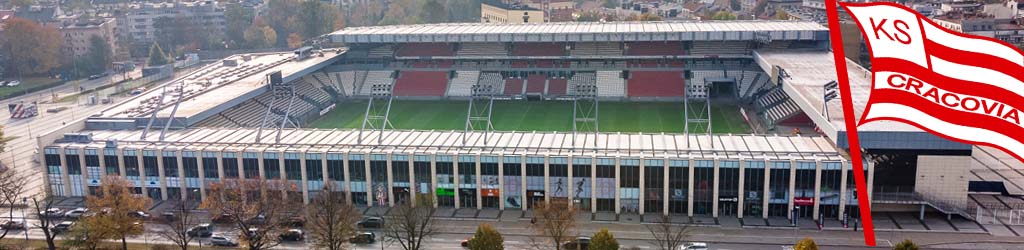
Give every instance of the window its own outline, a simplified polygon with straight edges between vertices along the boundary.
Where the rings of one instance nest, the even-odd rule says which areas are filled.
[[[224,178],[239,178],[238,161],[235,157],[235,153],[229,152],[223,152],[222,155],[222,163],[224,174]]]
[[[323,180],[323,172],[322,168],[323,166],[322,161],[321,154],[313,153],[306,153],[306,170],[307,180],[314,181],[318,181]]]
[[[298,153],[285,153],[285,163],[286,179],[291,180],[301,180],[301,164]]]
[[[280,163],[278,159],[278,154],[275,152],[265,152],[263,160],[264,164],[264,178],[270,180],[276,179],[280,179]]]
[[[333,154],[328,154],[327,164],[328,178],[335,181],[344,181],[344,163],[342,154],[337,154],[331,153]]]
[[[219,174],[217,158],[216,159],[215,153],[211,152],[204,152],[202,162],[203,160],[203,167],[204,177],[208,179],[215,179],[219,178]]]

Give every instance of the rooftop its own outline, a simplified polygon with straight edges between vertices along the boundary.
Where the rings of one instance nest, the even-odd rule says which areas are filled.
[[[140,130],[98,131],[84,131],[92,134],[93,142],[88,144],[74,143],[54,143],[55,146],[80,146],[102,148],[106,139],[116,139],[119,147],[141,149],[184,148],[238,151],[276,148],[280,150],[308,150],[328,152],[345,150],[369,152],[391,152],[413,154],[491,154],[550,155],[579,155],[603,157],[675,157],[748,159],[823,160],[840,161],[844,159],[826,138],[821,137],[746,135],[716,135],[710,138],[703,135],[661,134],[624,134],[620,133],[580,134],[574,143],[571,133],[539,132],[493,132],[485,143],[482,132],[469,134],[467,146],[462,144],[463,133],[459,131],[429,131],[399,130],[383,132],[383,143],[376,144],[379,133],[364,133],[363,144],[358,143],[359,130],[282,129],[281,142],[275,143],[276,132],[264,131],[261,142],[256,142],[256,128],[201,128],[169,131],[164,140],[160,141],[153,135],[142,141]],[[599,147],[594,147],[595,139]]]
[[[828,29],[814,22],[804,21],[675,21],[653,22],[570,22],[515,24],[475,23],[456,23],[421,25],[405,25],[353,27],[343,29],[330,34],[334,42],[351,43],[439,42],[567,42],[590,41],[665,41],[694,40],[753,40],[756,33],[768,33],[774,40],[826,40]]]

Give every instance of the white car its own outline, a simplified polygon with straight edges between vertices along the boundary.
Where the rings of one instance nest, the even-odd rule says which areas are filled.
[[[6,86],[11,86],[11,87],[20,85],[20,81],[16,80],[15,80],[8,82]]]
[[[709,249],[707,243],[699,242],[691,242],[689,243],[685,243],[677,248],[679,249],[677,250],[705,250]]]
[[[222,235],[213,235],[210,239],[210,243],[215,246],[221,246],[234,247],[238,246],[238,243]]]
[[[85,208],[75,208],[64,213],[64,217],[69,218],[79,218],[85,214],[89,210]]]

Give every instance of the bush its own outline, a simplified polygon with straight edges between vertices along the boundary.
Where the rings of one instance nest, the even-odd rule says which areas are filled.
[[[601,230],[594,234],[588,247],[589,250],[619,250],[619,244],[612,234],[605,228],[601,229]]]
[[[814,241],[810,238],[805,238],[799,241],[798,241],[796,245],[794,246],[794,250],[819,250],[819,248]]]
[[[909,239],[906,239],[896,244],[893,248],[893,250],[917,250],[920,248],[914,242]]]
[[[478,228],[474,236],[468,241],[468,248],[472,250],[503,250],[503,236],[494,228],[488,224],[481,224]]]

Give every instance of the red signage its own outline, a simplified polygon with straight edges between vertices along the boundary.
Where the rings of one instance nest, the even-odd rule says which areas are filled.
[[[481,189],[481,196],[484,197],[495,197],[499,196],[499,192],[500,193],[498,189]]]
[[[794,200],[794,205],[803,206],[810,206],[814,205],[814,198],[812,197],[795,197]]]

